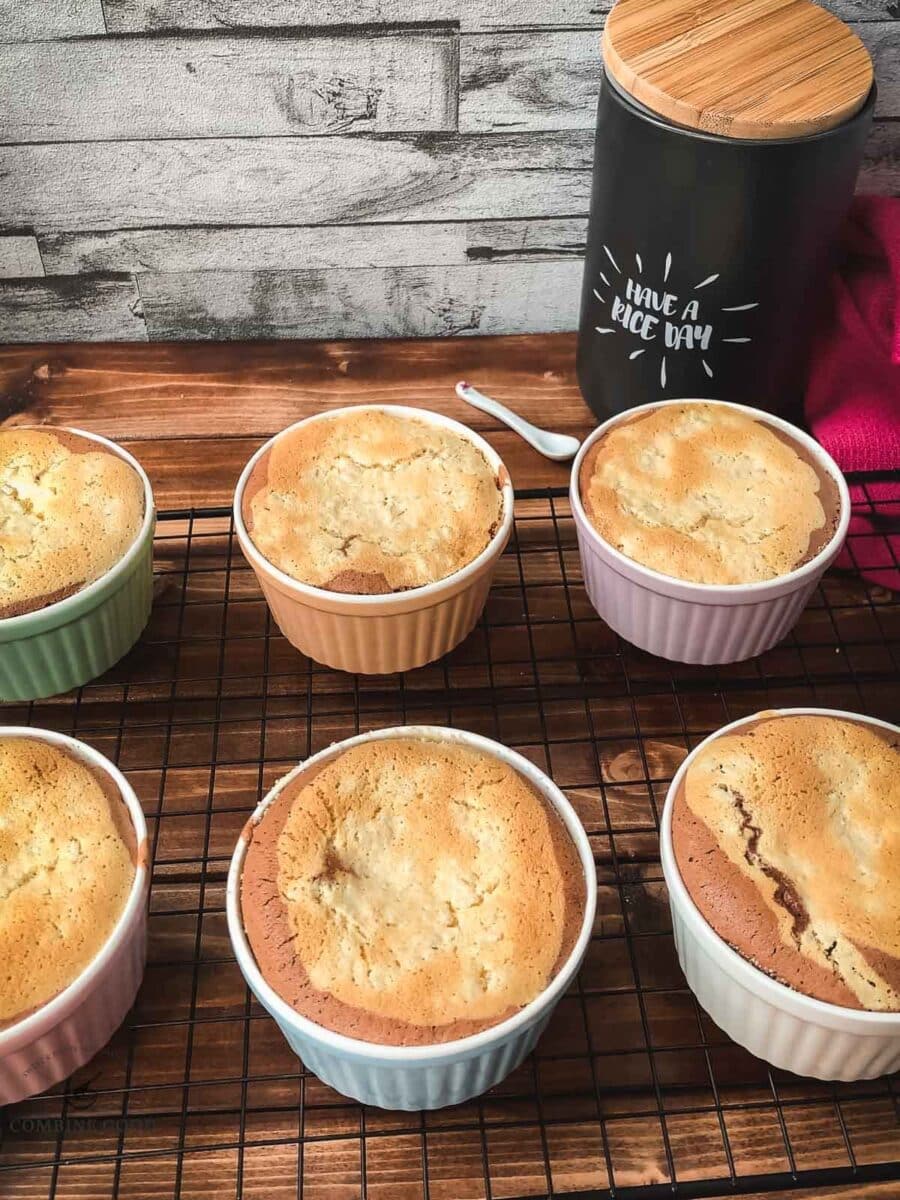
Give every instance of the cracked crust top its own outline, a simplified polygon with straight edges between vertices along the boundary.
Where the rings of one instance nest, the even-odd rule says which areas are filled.
[[[446,742],[402,737],[364,743],[339,754],[311,776],[302,774],[285,787],[252,830],[241,883],[242,919],[259,968],[271,986],[300,1013],[335,1032],[383,1044],[432,1044],[466,1036],[502,1021],[536,997],[557,973],[577,940],[585,905],[584,873],[574,845],[560,818],[513,768],[489,754]]]
[[[105,944],[125,906],[135,876],[135,833],[127,809],[111,779],[78,759],[66,749],[33,737],[0,737],[0,1007],[0,1028],[15,1022],[52,999],[84,970]]]
[[[592,446],[582,464],[579,482],[581,498],[589,521],[606,541],[633,560],[664,574],[692,582],[731,585],[767,580],[788,573],[815,556],[832,537],[839,519],[840,502],[836,482],[814,462],[804,447],[767,425],[729,407],[695,402],[661,407],[615,426]]]
[[[501,521],[502,497],[496,475],[476,445],[449,429],[381,411],[350,412],[303,425],[279,437],[255,465],[243,493],[242,514],[250,538],[263,556],[283,572],[304,583],[336,592],[367,594],[401,591],[438,581],[467,565],[485,549]]]
[[[44,427],[19,427],[0,430],[0,619],[32,612],[72,595],[104,574],[122,558],[138,536],[144,517],[144,492],[142,480],[128,463],[103,445],[71,432]]]
[[[675,857],[683,882],[707,923],[738,952],[772,976],[796,990],[826,1002],[869,1010],[900,1011],[900,738],[864,724],[830,717],[763,715],[758,722],[712,741],[693,761],[674,804],[672,830]]]

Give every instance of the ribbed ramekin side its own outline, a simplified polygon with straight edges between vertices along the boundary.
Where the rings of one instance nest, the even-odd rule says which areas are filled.
[[[743,604],[720,604],[679,599],[655,590],[621,574],[608,563],[598,550],[590,533],[576,519],[576,530],[586,591],[595,610],[616,633],[640,648],[671,661],[711,665],[740,661],[758,655],[779,642],[795,624],[818,582],[819,576],[806,579],[793,591]]]
[[[744,1048],[773,1065],[800,1075],[826,1080],[858,1080],[876,1077],[900,1068],[900,1040],[896,1033],[857,1033],[826,1026],[787,1011],[745,986],[728,971],[715,953],[709,953],[673,904],[672,917],[679,960],[688,983],[701,1006],[719,1027]]]
[[[144,903],[136,912],[127,930],[121,930],[119,944],[88,992],[50,1028],[14,1052],[0,1057],[0,1105],[11,1104],[47,1090],[89,1061],[109,1040],[121,1024],[134,1001],[144,973],[146,954],[147,909]]]
[[[538,1020],[471,1057],[456,1061],[382,1064],[361,1059],[353,1059],[317,1041],[304,1037],[285,1025],[280,1026],[289,1043],[308,1069],[336,1091],[366,1104],[387,1109],[414,1111],[444,1107],[461,1103],[492,1088],[513,1071],[533,1049],[550,1016],[549,1009]]]
[[[34,633],[0,644],[0,701],[23,701],[64,693],[102,675],[131,649],[147,625],[152,602],[152,564],[153,542],[151,528],[145,544],[121,586],[90,608],[55,626],[36,619]]]
[[[466,588],[437,603],[425,601],[422,607],[412,611],[350,614],[329,612],[316,608],[301,598],[288,595],[260,573],[258,579],[277,625],[290,643],[309,657],[332,668],[360,674],[386,674],[409,670],[440,658],[461,642],[472,630],[485,606],[495,566],[492,562],[474,577]]]

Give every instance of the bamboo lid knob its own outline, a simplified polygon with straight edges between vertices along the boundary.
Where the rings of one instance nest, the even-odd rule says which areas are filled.
[[[853,116],[865,103],[873,82],[872,62],[864,44],[845,23],[809,0],[627,0],[618,0],[607,20],[603,37],[603,52],[606,68],[624,91],[661,116],[683,126],[734,138],[765,139],[801,137],[831,129]]]

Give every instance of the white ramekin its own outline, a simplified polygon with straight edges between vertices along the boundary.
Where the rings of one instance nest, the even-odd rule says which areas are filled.
[[[630,409],[602,424],[585,440],[572,466],[570,495],[585,586],[593,607],[614,631],[636,646],[671,661],[702,664],[725,664],[757,656],[780,641],[793,627],[825,571],[839,554],[848,528],[852,508],[846,483],[834,460],[808,435],[777,416],[749,407],[710,400],[675,399]],[[731,408],[781,431],[806,449],[819,466],[834,479],[841,502],[835,535],[811,560],[789,573],[767,581],[734,585],[701,584],[670,577],[630,559],[604,539],[589,520],[581,500],[579,476],[584,459],[593,444],[615,426],[657,408],[697,402]]]
[[[28,737],[59,746],[110,778],[127,807],[136,834],[136,867],[133,883],[123,911],[101,951],[69,985],[36,1011],[0,1032],[0,1105],[10,1104],[47,1090],[91,1059],[117,1030],[133,1002],[145,970],[147,914],[150,878],[146,822],[139,802],[129,782],[113,764],[90,746],[60,733],[26,727],[0,727],[0,737]]]
[[[577,849],[586,880],[586,906],[578,937],[569,957],[544,991],[512,1017],[475,1035],[440,1044],[408,1047],[371,1043],[336,1033],[300,1015],[271,988],[259,970],[242,925],[240,886],[247,841],[246,829],[233,854],[227,882],[226,901],[228,929],[239,967],[255,996],[275,1020],[290,1045],[306,1067],[335,1090],[358,1101],[386,1109],[419,1110],[455,1105],[486,1091],[515,1069],[532,1049],[582,962],[591,935],[596,905],[596,871],[589,840],[572,806],[552,780],[524,757],[487,738],[464,731],[431,726],[407,726],[374,731],[336,743],[297,766],[275,786],[256,809],[247,828],[258,822],[270,803],[290,780],[363,742],[406,737],[425,738],[467,746],[495,756],[521,773],[559,814]]]
[[[819,715],[865,723],[879,729],[900,733],[898,727],[850,712],[813,708],[790,708],[756,714],[733,722],[702,741],[685,759],[670,785],[662,818],[660,844],[662,866],[668,890],[675,939],[680,965],[699,1003],[719,1027],[751,1053],[777,1067],[816,1079],[852,1081],[871,1078],[900,1069],[900,1013],[870,1012],[842,1007],[811,998],[776,981],[733,950],[709,925],[692,900],[677,868],[672,841],[672,814],[675,796],[693,760],[709,742],[767,716]]]
[[[139,462],[119,445],[97,434],[69,427],[46,426],[49,431],[60,429],[99,444],[127,463],[141,480],[144,496],[144,514],[140,531],[124,555],[103,575],[71,595],[35,611],[0,619],[0,701],[25,701],[63,693],[96,679],[124,656],[137,641],[148,622],[152,605],[153,543],[156,517],[151,483]]]
[[[234,499],[234,523],[241,549],[255,573],[275,621],[288,641],[308,657],[335,669],[364,674],[385,674],[409,670],[442,657],[470,633],[485,605],[496,566],[510,536],[513,519],[513,486],[502,460],[485,440],[462,424],[438,413],[397,405],[365,405],[352,408],[328,410],[296,423],[264,444],[248,462],[238,481]],[[500,524],[490,542],[474,560],[441,581],[387,595],[358,595],[333,592],[296,581],[269,562],[255,547],[243,521],[242,506],[244,487],[256,462],[281,437],[306,424],[350,412],[356,412],[379,411],[418,420],[450,430],[476,445],[496,474],[503,498]]]

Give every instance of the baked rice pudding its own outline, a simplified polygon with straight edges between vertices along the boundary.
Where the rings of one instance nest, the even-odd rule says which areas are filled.
[[[665,575],[701,584],[750,584],[787,574],[814,558],[833,537],[841,514],[838,485],[797,440],[731,406],[690,401],[656,408],[619,422],[593,444],[582,462],[578,483],[583,506],[590,524],[605,541],[632,560]]]
[[[335,1032],[380,1044],[419,1045],[447,1042],[498,1024],[538,997],[570,956],[583,920],[586,898],[584,872],[575,846],[560,817],[515,769],[489,753],[449,742],[411,737],[373,740],[349,748],[310,773],[302,772],[284,786],[255,825],[249,826],[240,897],[243,924],[258,967],[270,986],[301,1015]]]

